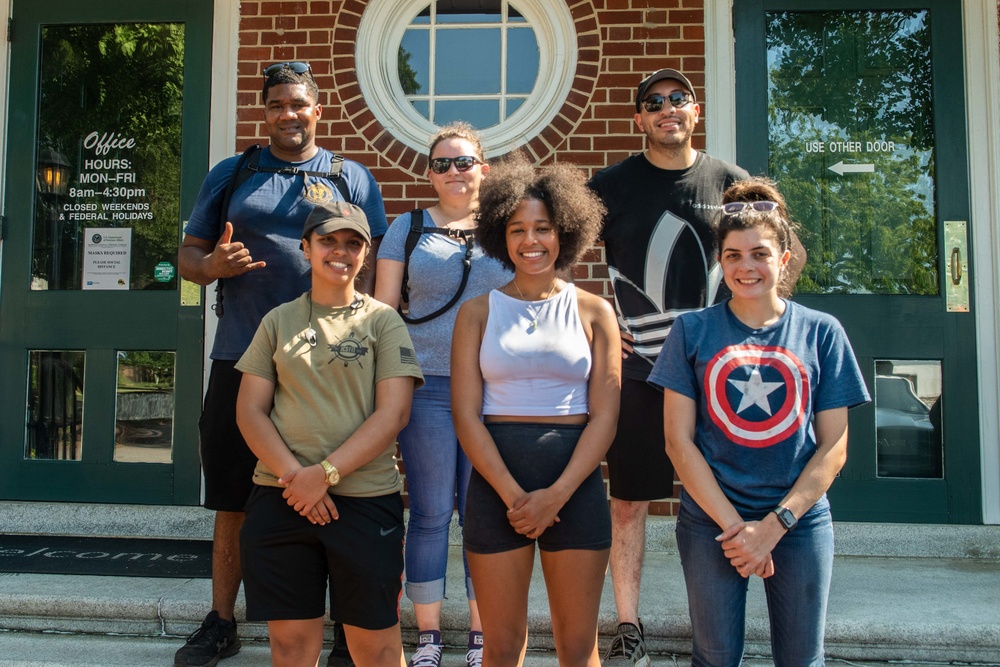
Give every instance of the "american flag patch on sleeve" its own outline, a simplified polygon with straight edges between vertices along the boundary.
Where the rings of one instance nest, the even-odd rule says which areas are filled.
[[[400,346],[400,359],[401,363],[408,364],[417,365],[417,359],[415,353],[413,349]]]

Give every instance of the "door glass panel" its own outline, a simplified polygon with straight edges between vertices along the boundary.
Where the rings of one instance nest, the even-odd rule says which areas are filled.
[[[118,351],[115,445],[114,461],[122,462],[167,463],[172,462],[172,438],[173,430],[175,353],[171,351]]]
[[[942,369],[940,361],[904,360],[876,360],[875,404],[878,477],[943,479],[943,444],[941,414]]]
[[[82,457],[82,438],[85,351],[71,351],[30,350],[29,355],[25,458],[39,460],[67,460],[80,461]]]
[[[36,144],[36,191],[31,288],[35,290],[58,289],[177,289],[176,262],[180,220],[180,163],[184,41],[183,23],[130,23],[42,27],[41,32],[38,120]]]
[[[769,171],[789,201],[792,215],[801,227],[799,234],[808,251],[808,261],[796,288],[800,293],[901,294],[935,295],[939,292],[931,58],[929,14],[924,10],[842,12],[767,12],[766,19],[769,132]]]

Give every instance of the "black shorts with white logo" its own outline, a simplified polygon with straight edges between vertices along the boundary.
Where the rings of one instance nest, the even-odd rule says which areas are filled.
[[[375,497],[332,496],[340,517],[324,526],[313,524],[290,507],[278,487],[255,486],[246,507],[246,519],[241,530],[240,547],[248,620],[259,621],[312,619],[324,616],[328,581],[331,617],[345,624],[371,630],[388,629],[398,623],[403,569],[403,503],[399,493]]]

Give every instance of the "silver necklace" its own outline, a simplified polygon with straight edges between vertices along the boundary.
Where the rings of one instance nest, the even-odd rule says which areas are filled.
[[[528,332],[530,333],[534,332],[537,328],[538,308],[532,309],[531,304],[524,296],[516,282],[516,279],[512,279],[511,281],[518,293],[520,300],[525,303],[525,307],[529,314],[532,318],[528,327]],[[555,284],[555,280],[550,285],[548,291],[550,296]]]

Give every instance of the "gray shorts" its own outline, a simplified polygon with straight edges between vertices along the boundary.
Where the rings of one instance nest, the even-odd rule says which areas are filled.
[[[547,529],[536,540],[517,533],[507,519],[507,505],[478,472],[473,469],[467,494],[464,533],[465,548],[471,553],[490,554],[514,550],[537,542],[540,550],[549,551],[573,549],[598,550],[611,548],[611,526],[609,506],[599,465],[581,484],[559,512],[560,521]],[[526,492],[551,486],[565,470],[583,430],[584,425],[562,425],[527,423],[492,423],[486,425],[508,470]]]

